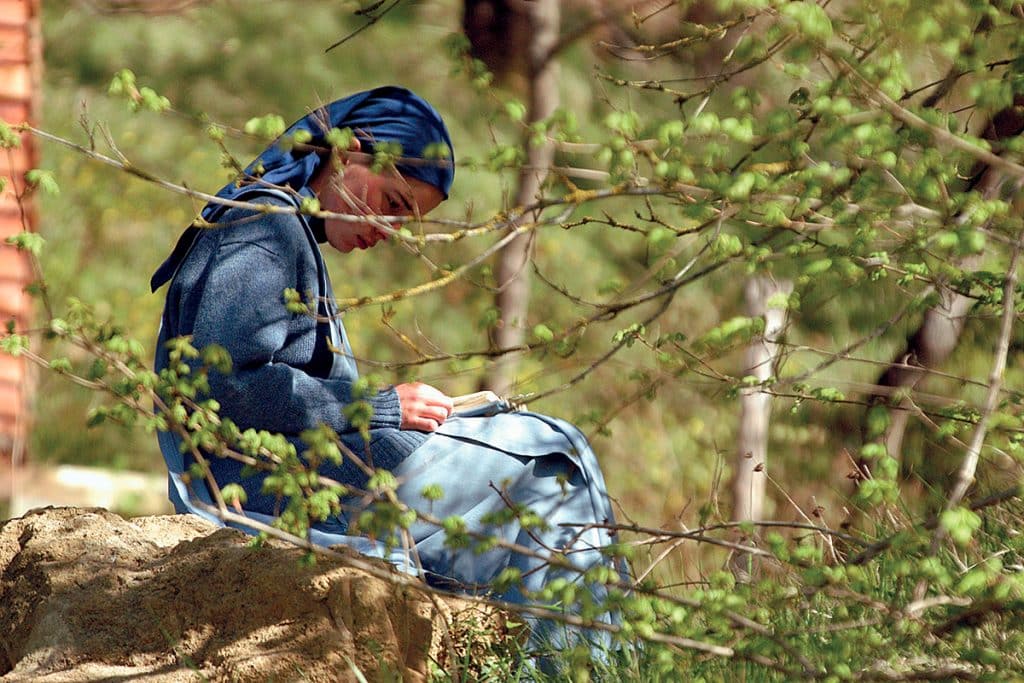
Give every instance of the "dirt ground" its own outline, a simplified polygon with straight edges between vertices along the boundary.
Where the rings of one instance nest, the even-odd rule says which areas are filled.
[[[424,682],[431,667],[443,667],[466,651],[465,632],[498,623],[470,602],[454,599],[441,599],[346,566],[343,560],[321,559],[312,567],[301,565],[302,550],[279,543],[256,549],[242,532],[221,528],[191,516],[155,516],[126,519],[100,508],[43,508],[0,524],[0,682],[101,680],[188,681],[348,681],[392,678]]]

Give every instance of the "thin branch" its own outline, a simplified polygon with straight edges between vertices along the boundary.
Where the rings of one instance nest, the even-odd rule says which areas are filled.
[[[361,26],[329,46],[323,51],[326,53],[342,45],[378,22],[399,4],[402,0],[394,0],[376,15],[372,12],[383,4],[385,0],[380,0],[369,8],[355,12],[358,15],[363,15],[368,17],[367,21]]]
[[[973,484],[982,446],[986,437],[989,422],[997,407],[1000,391],[1004,378],[1011,337],[1016,316],[1016,301],[1015,296],[1018,277],[1017,268],[1022,246],[1020,240],[1013,249],[1003,290],[1003,313],[999,340],[992,368],[989,377],[989,389],[985,404],[968,449],[957,475],[956,483],[944,507],[948,511],[958,506],[966,494],[969,487]]]
[[[969,506],[971,510],[976,512],[1008,501],[1020,499],[1022,491],[1020,487],[1015,486],[991,494],[975,502]],[[898,533],[884,537],[866,548],[862,552],[848,560],[848,564],[855,565],[863,565],[887,550],[897,538]],[[938,515],[933,515],[920,524],[921,528],[926,530],[935,529],[939,523]]]
[[[930,123],[894,101],[868,80],[852,65],[847,62],[845,58],[837,54],[831,54],[831,58],[836,65],[857,84],[866,99],[874,102],[895,118],[912,128],[926,132],[938,143],[965,153],[973,158],[1016,178],[1024,180],[1024,167],[963,138],[942,127]]]

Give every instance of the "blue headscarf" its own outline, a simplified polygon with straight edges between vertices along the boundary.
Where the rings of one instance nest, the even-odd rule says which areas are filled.
[[[397,144],[401,150],[401,159],[394,164],[403,177],[415,178],[436,187],[447,199],[454,177],[454,160],[451,138],[439,113],[427,102],[407,89],[394,86],[384,86],[351,95],[320,108],[294,123],[246,168],[241,176],[218,191],[216,196],[225,199],[236,200],[261,188],[276,187],[287,188],[309,196],[308,184],[322,163],[330,158],[325,152],[331,148],[325,137],[331,129],[350,129],[360,141],[360,151],[371,154],[383,143]],[[191,226],[185,232],[171,255],[154,274],[151,284],[153,292],[170,279],[194,241],[199,229]],[[212,224],[228,209],[225,205],[211,202],[201,211],[202,218]],[[296,135],[301,130],[312,136],[302,144],[295,144]]]

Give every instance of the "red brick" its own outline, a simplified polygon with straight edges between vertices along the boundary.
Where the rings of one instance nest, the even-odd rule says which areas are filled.
[[[24,172],[33,167],[35,159],[34,150],[30,140],[25,139],[24,135],[20,146],[8,149],[0,149],[0,174],[9,177],[13,175],[19,179]]]
[[[3,211],[0,215],[0,242],[9,236],[20,233],[24,230],[25,224],[23,220],[21,211],[16,201],[12,199],[9,201],[0,201],[0,206],[7,205],[3,208],[13,208],[13,211]]]
[[[24,64],[0,64],[0,97],[28,99],[32,96],[32,79],[30,69]]]
[[[28,38],[27,33],[23,26],[6,25],[0,22],[0,62],[20,64],[27,64],[29,55],[28,48]]]
[[[0,279],[0,323],[4,324],[12,317],[21,317],[27,315],[29,311],[31,300],[24,292],[25,283],[17,281]]]
[[[20,386],[26,381],[26,369],[25,362],[22,358],[18,358],[4,354],[0,354],[0,383],[8,383],[16,386]]]
[[[15,415],[19,413],[23,406],[23,394],[22,387],[10,383],[0,382],[0,414],[5,415]]]
[[[19,424],[17,419],[13,416],[0,415],[0,461],[10,460],[12,445],[25,436],[25,424]],[[0,497],[5,493],[0,490]]]
[[[20,123],[29,119],[30,103],[24,100],[10,99],[0,99],[0,119],[9,123]]]
[[[0,245],[0,279],[8,279],[17,281],[26,282],[31,279],[32,275],[31,265],[27,256],[12,246]]]
[[[0,245],[0,278],[8,278],[24,280],[28,279],[31,274],[30,262],[26,254],[9,245]]]
[[[9,236],[20,233],[24,230],[25,222],[23,219],[21,210],[17,202],[11,198],[7,198],[11,201],[4,200],[0,201],[0,243]],[[31,212],[31,205],[29,208]]]
[[[29,18],[33,13],[33,6],[36,3],[29,0],[0,0],[0,23],[9,24],[23,24],[27,22]]]

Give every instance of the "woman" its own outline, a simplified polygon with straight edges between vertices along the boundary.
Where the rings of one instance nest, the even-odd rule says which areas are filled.
[[[217,196],[251,206],[210,203],[201,215],[214,229],[189,228],[152,280],[154,290],[170,280],[156,360],[157,370],[168,366],[167,340],[190,334],[195,348],[217,343],[229,351],[234,369],[228,374],[210,373],[210,389],[222,412],[240,427],[280,432],[305,451],[298,435],[323,423],[331,427],[350,450],[396,475],[401,502],[439,518],[461,515],[470,531],[491,534],[532,551],[524,554],[498,547],[485,552],[445,547],[445,533],[435,525],[417,521],[410,530],[415,558],[426,579],[468,591],[485,590],[507,566],[521,570],[523,582],[496,597],[520,604],[558,575],[579,583],[581,570],[611,563],[599,550],[611,543],[605,530],[586,526],[614,521],[597,460],[582,435],[566,422],[528,412],[467,419],[452,416],[452,399],[436,388],[420,383],[399,384],[363,398],[372,406],[368,443],[345,417],[358,374],[345,331],[333,307],[331,286],[318,244],[325,242],[342,252],[373,247],[386,237],[372,216],[422,216],[446,199],[454,176],[450,137],[438,113],[421,98],[402,88],[382,87],[339,100],[298,121],[246,169],[241,179],[224,187]],[[180,474],[190,465],[173,433],[160,433],[160,444],[171,473],[170,496],[177,510],[213,517],[195,501],[210,503],[209,493],[198,481],[186,486]],[[242,476],[242,464],[227,458],[210,458],[212,473],[218,484],[239,483],[247,492],[246,515],[265,522],[279,509],[279,500],[262,492],[262,479]],[[344,543],[380,557],[386,551],[367,539],[346,535],[349,519],[358,516],[358,508],[313,528],[310,540],[325,545]],[[358,464],[348,459],[342,466],[324,465],[320,472],[356,490],[364,486],[368,475]],[[548,524],[544,529],[523,529],[516,518],[493,524],[493,516],[514,504],[529,508]],[[281,297],[287,288],[315,297],[319,316],[288,312]],[[399,163],[378,175],[369,162],[384,144],[402,149]],[[314,197],[323,210],[350,216],[323,220],[294,211]],[[332,153],[326,139],[331,128],[353,133],[347,151]],[[533,621],[534,640],[561,639],[550,622]],[[563,552],[577,569],[556,568],[545,559]],[[423,499],[424,487],[440,485],[441,500]],[[603,586],[588,586],[597,601],[605,597]],[[388,557],[400,565],[406,556],[392,551]],[[279,211],[255,210],[252,205],[266,205]]]

